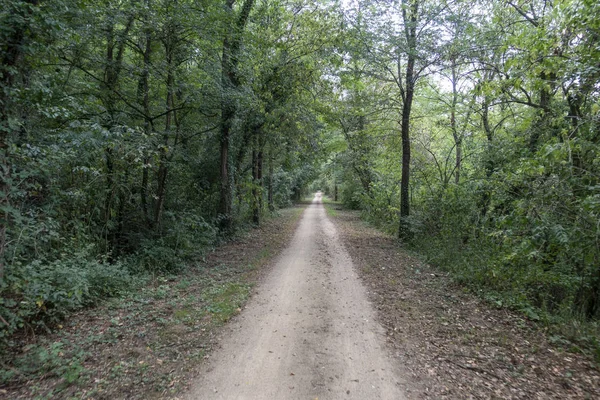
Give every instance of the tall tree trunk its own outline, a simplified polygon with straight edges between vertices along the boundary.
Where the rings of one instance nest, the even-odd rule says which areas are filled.
[[[253,224],[260,225],[263,202],[262,201],[262,181],[263,155],[261,134],[259,129],[255,135],[255,146],[254,146],[252,159],[253,163],[252,171],[253,175],[253,187],[252,192],[253,202],[252,200],[253,208]]]
[[[234,99],[227,93],[232,89],[226,71],[229,68],[225,66],[229,64],[229,42],[226,38],[223,45],[223,54],[222,58],[223,69],[222,82],[223,92],[221,104],[220,141],[220,199],[218,212],[220,216],[220,227],[222,231],[227,231],[231,229],[232,191],[232,182],[230,182],[229,165],[229,153],[231,138],[230,139],[232,122],[235,115],[235,110]]]
[[[269,150],[268,155],[269,162],[268,171],[268,193],[267,195],[268,207],[270,211],[274,211],[275,210],[274,201],[273,190],[274,192],[273,177],[273,161],[272,150]]]
[[[242,35],[255,0],[245,0],[235,25],[229,31],[223,41],[223,47],[221,65],[221,88],[222,92],[221,107],[220,140],[220,196],[218,212],[220,219],[220,230],[229,231],[232,227],[232,194],[233,186],[229,164],[229,152],[231,145],[231,132],[233,123],[237,110],[235,97],[233,93],[238,87],[240,83],[237,71],[237,66],[239,62],[239,53],[242,41]],[[233,13],[234,0],[226,0],[225,5],[228,12]]]
[[[410,168],[411,149],[410,146],[410,118],[411,106],[413,95],[413,90],[409,88],[407,83],[406,100],[403,107],[401,125],[402,153],[401,190],[400,219],[399,237],[405,239],[410,238],[410,228],[406,220],[410,213],[410,197],[409,190]]]
[[[138,86],[138,101],[142,106],[144,117],[144,133],[148,141],[152,132],[152,121],[150,113],[149,82],[149,73],[151,64],[152,46],[152,37],[149,18],[146,18],[145,45],[143,55],[143,63],[144,67],[141,74]],[[150,158],[148,154],[143,155],[142,179],[140,189],[140,202],[145,223],[148,228],[151,228],[152,222],[150,218],[148,207],[148,198],[149,168]],[[150,1],[146,0],[146,5],[150,10]]]
[[[264,161],[263,152],[263,144],[259,147],[258,158],[257,163],[258,161],[257,170],[258,168],[257,174],[259,189],[258,204],[259,214],[261,214],[263,210],[263,159]]]
[[[6,209],[10,204],[9,196],[10,190],[9,182],[11,173],[10,168],[9,155],[7,143],[7,133],[3,130],[0,134],[0,208]],[[7,241],[6,236],[6,231],[7,225],[10,221],[10,217],[7,212],[2,212],[0,215],[0,283],[2,283],[4,275],[4,259]],[[0,118],[0,126],[4,126],[6,122],[4,114]]]
[[[247,121],[243,129],[241,142],[238,148],[237,154],[233,163],[233,171],[235,171],[233,178],[233,188],[235,189],[237,200],[237,207],[242,207],[244,193],[240,185],[243,180],[244,171],[243,164],[247,154],[248,148],[254,149],[254,144],[250,142],[254,139],[255,128],[251,121]],[[251,158],[251,166],[253,165]]]
[[[107,34],[106,39],[107,41],[103,88],[104,94],[103,101],[108,113],[108,120],[105,127],[108,131],[113,131],[115,124],[117,110],[115,106],[117,99],[116,93],[118,86],[122,65],[125,50],[126,38],[134,22],[134,17],[130,16],[127,21],[126,25],[120,33],[115,33],[115,23],[111,21],[107,28]],[[106,244],[108,246],[117,239],[119,227],[115,230],[111,221],[115,207],[114,201],[116,197],[117,191],[115,181],[115,165],[113,157],[113,149],[108,145],[105,149],[106,176],[105,183],[105,187],[106,194],[104,202],[104,220]]]
[[[452,91],[451,114],[451,129],[455,145],[455,169],[454,173],[455,177],[455,183],[459,185],[460,179],[462,156],[462,137],[458,131],[456,119],[456,108],[458,101],[457,79],[458,79],[457,73],[456,58],[453,57],[451,69],[452,75]]]
[[[0,71],[0,79],[1,83],[0,92],[0,209],[7,209],[10,205],[10,192],[11,168],[9,146],[9,134],[12,130],[10,126],[9,121],[13,112],[11,93],[17,81],[24,73],[22,64],[27,37],[28,26],[31,22],[31,6],[38,6],[39,0],[27,0],[25,1],[17,1],[9,12],[14,12],[18,18],[17,23],[12,27],[12,32],[3,45],[4,49]],[[7,226],[12,218],[6,211],[0,214],[0,284],[2,283],[5,273],[5,255],[7,243]]]
[[[410,119],[416,81],[415,70],[418,12],[419,2],[416,0],[403,0],[402,14],[405,27],[405,34],[408,46],[408,54],[406,67],[405,82],[406,87],[404,92],[401,125],[402,153],[401,192],[399,238],[408,240],[411,236],[411,231],[407,219],[410,214],[410,194],[409,189],[411,148],[410,141]]]
[[[154,224],[157,229],[160,225],[165,201],[168,170],[168,154],[169,138],[171,134],[173,123],[175,117],[174,104],[174,82],[173,47],[171,42],[174,38],[167,38],[165,48],[167,56],[167,80],[166,84],[167,88],[165,128],[163,135],[163,142],[160,151],[159,163],[157,175],[157,198],[154,210]]]
[[[106,176],[105,180],[106,192],[104,202],[104,217],[105,231],[107,242],[109,239],[109,232],[112,230],[109,226],[112,214],[112,201],[114,197],[115,192],[114,177],[114,170],[113,151],[111,147],[106,147],[104,152],[106,169]]]
[[[541,72],[539,78],[543,83],[539,93],[539,104],[541,109],[536,122],[531,130],[529,141],[529,150],[533,153],[538,149],[540,137],[543,131],[549,128],[551,114],[549,109],[551,102],[551,91],[546,86],[554,86],[555,75],[550,73],[549,77],[545,72]]]
[[[487,143],[485,167],[486,175],[486,182],[489,182],[495,167],[492,157],[493,145],[493,132],[489,120],[489,100],[487,96],[485,96],[482,105],[482,123],[484,131],[486,135]],[[485,217],[489,209],[491,198],[491,190],[486,187],[482,194],[480,210],[481,208],[481,216]]]
[[[105,97],[104,102],[108,112],[109,120],[104,127],[109,131],[111,131],[115,113],[114,109],[113,94],[117,83],[118,75],[115,71],[114,48],[114,25],[111,21],[107,28],[107,32],[106,43],[107,41],[106,56],[105,79],[104,83]],[[113,161],[112,148],[108,145],[104,150],[105,163],[106,167],[105,188],[104,211],[104,220],[106,244],[108,246],[110,226],[109,225],[111,214],[112,201],[114,188],[113,169]]]
[[[252,156],[252,214],[252,220],[255,225],[260,225],[260,212],[258,204],[258,146],[258,139],[256,136],[253,141]]]

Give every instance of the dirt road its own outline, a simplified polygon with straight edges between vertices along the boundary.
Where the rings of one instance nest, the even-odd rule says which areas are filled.
[[[399,370],[394,366],[384,347],[383,329],[374,319],[375,313],[367,299],[366,292],[353,269],[352,261],[340,242],[334,225],[328,219],[318,193],[311,205],[306,209],[292,241],[276,262],[270,274],[257,289],[257,293],[236,320],[231,323],[220,343],[220,348],[213,353],[195,385],[185,398],[191,399],[404,399]]]

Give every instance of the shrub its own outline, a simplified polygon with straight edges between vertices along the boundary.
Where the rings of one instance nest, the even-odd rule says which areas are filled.
[[[153,273],[170,273],[180,271],[184,266],[184,261],[177,249],[167,245],[165,239],[161,238],[156,240],[148,239],[143,239],[139,251],[126,259],[131,269],[140,273],[147,271]]]
[[[104,260],[92,259],[86,249],[49,262],[42,259],[33,261],[25,265],[14,265],[8,271],[4,284],[0,289],[0,315],[5,322],[0,329],[0,337],[5,339],[16,331],[28,326],[34,329],[47,329],[65,317],[67,313],[93,304],[106,297],[117,296],[131,286],[132,278],[122,263],[111,264]]]
[[[175,272],[184,268],[187,262],[201,256],[215,243],[217,236],[217,229],[195,213],[190,212],[178,214],[165,213],[166,227],[162,236],[152,239],[142,239],[140,243],[140,249],[134,254],[127,258],[128,263],[133,270],[138,272],[169,273]]]

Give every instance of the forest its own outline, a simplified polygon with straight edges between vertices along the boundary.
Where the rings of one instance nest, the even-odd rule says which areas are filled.
[[[144,276],[177,273],[215,246],[316,189],[360,212],[365,220],[399,238],[399,242],[497,306],[516,309],[535,321],[597,324],[600,314],[600,4],[594,0],[367,0],[343,1],[273,0],[0,0],[0,341],[7,344],[16,333],[49,331],[71,313],[128,291]],[[596,335],[587,339],[600,348]]]

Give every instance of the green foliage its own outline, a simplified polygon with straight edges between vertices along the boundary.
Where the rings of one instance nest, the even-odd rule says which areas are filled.
[[[581,186],[583,177],[572,174],[571,166],[564,162],[568,157],[566,144],[549,144],[539,151],[545,156],[511,161],[504,167],[502,183],[491,186],[470,182],[457,186],[450,186],[419,205],[421,227],[417,232],[413,245],[433,263],[452,272],[457,279],[473,288],[483,288],[499,295],[501,303],[521,310],[534,319],[540,319],[540,312],[558,315],[567,318],[596,318],[595,293],[597,282],[597,262],[600,256],[596,245],[598,236],[596,199],[597,193],[595,187]],[[491,199],[486,214],[482,215],[482,200],[487,196]]]
[[[185,266],[184,262],[176,250],[166,244],[164,240],[160,239],[145,239],[141,242],[139,251],[127,259],[134,271],[140,272],[147,271],[154,273],[173,273],[180,272]]]
[[[207,250],[214,245],[217,239],[217,229],[195,213],[183,213],[179,214],[167,213],[165,220],[166,229],[162,237],[156,238],[142,238],[137,252],[127,258],[130,268],[140,273],[147,271],[154,273],[172,273],[180,271],[193,260],[202,257]]]
[[[518,308],[534,319],[554,315],[591,319],[600,318],[600,256],[598,247],[600,210],[600,91],[598,4],[588,1],[505,3],[428,1],[388,4],[360,1],[361,7],[349,8],[337,2],[308,7],[309,2],[235,2],[230,10],[217,0],[197,2],[81,2],[75,5],[61,0],[34,1],[3,1],[0,13],[0,76],[0,297],[1,335],[5,339],[18,330],[48,328],[73,311],[124,292],[142,274],[169,274],[184,269],[215,243],[248,224],[259,224],[263,214],[301,199],[313,180],[330,196],[336,192],[346,208],[361,209],[366,219],[387,231],[396,232],[400,222],[412,246],[473,289],[488,292],[496,302]],[[413,16],[418,36],[412,36],[404,18]],[[403,207],[400,221],[400,186],[411,207]]]
[[[346,208],[355,210],[360,209],[361,205],[361,201],[364,197],[363,189],[357,179],[352,179],[345,180],[343,184],[339,188],[341,200]]]
[[[94,304],[102,299],[119,295],[128,290],[132,283],[132,278],[122,263],[109,263],[106,259],[99,261],[91,257],[88,250],[80,250],[53,261],[35,260],[18,268],[12,268],[6,276],[4,284],[1,289],[0,314],[7,324],[3,324],[0,330],[0,338],[5,339],[18,330],[28,327],[35,329],[48,329],[59,323],[68,313]]]
[[[600,34],[596,3],[577,0],[557,3],[537,2],[500,4],[481,1],[485,14],[468,2],[447,2],[439,13],[426,14],[439,5],[428,2],[418,2],[424,22],[422,42],[417,43],[417,65],[430,75],[417,83],[410,127],[411,158],[410,169],[410,215],[402,220],[409,233],[401,236],[430,262],[446,270],[460,282],[497,305],[519,310],[531,319],[542,322],[594,324],[600,317],[600,224],[600,152],[598,40]],[[346,207],[362,209],[363,217],[386,231],[398,233],[400,201],[398,192],[404,178],[400,170],[403,155],[399,124],[406,102],[402,72],[409,57],[396,58],[409,44],[393,34],[405,29],[389,29],[402,20],[387,21],[395,10],[370,3],[366,8],[346,10],[348,40],[339,46],[345,58],[337,64],[337,96],[333,96],[325,116],[332,134],[327,143],[332,152],[322,173],[328,194],[336,182]],[[427,38],[427,30],[448,32],[445,37]],[[594,332],[572,334],[598,347],[586,338],[597,333],[597,325]]]
[[[397,229],[399,221],[399,208],[398,197],[399,195],[398,188],[381,181],[371,183],[369,195],[362,194],[360,203],[362,204],[363,213],[366,219],[386,232],[394,233]]]
[[[25,348],[24,356],[17,359],[13,369],[5,369],[1,370],[0,383],[5,384],[9,383],[15,378],[15,374],[19,374],[19,379],[35,379],[43,376],[50,377],[56,377],[62,380],[61,386],[67,386],[81,379],[86,379],[86,370],[84,366],[84,361],[90,355],[81,350],[73,347],[67,342],[58,341],[51,343],[45,343],[41,345]],[[72,351],[67,355],[67,347]]]
[[[292,3],[254,3],[243,27],[238,27],[241,3],[226,11],[221,0],[197,2],[62,2],[3,1],[0,13],[0,76],[0,317],[2,339],[20,331],[50,328],[71,312],[120,293],[145,274],[169,274],[184,269],[218,241],[250,223],[260,223],[261,214],[299,199],[314,176],[321,151],[320,135],[322,128],[313,94],[328,87],[319,82],[334,34],[335,24],[330,6],[312,9]],[[233,229],[219,233],[223,166],[229,173],[228,187]],[[226,121],[229,127],[228,159],[220,160],[223,107],[234,106],[233,115]],[[227,65],[221,62],[227,35],[234,40],[231,86],[223,78]]]

